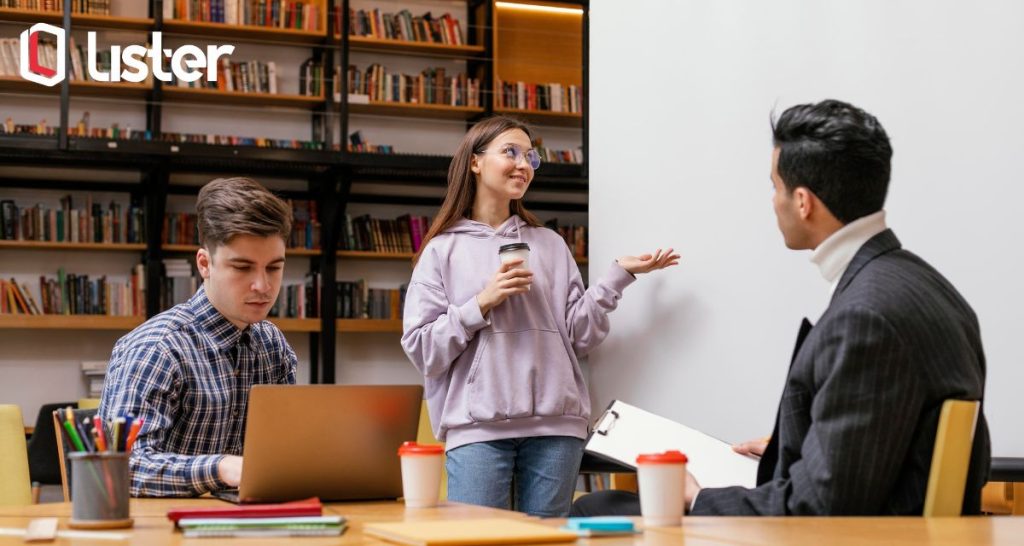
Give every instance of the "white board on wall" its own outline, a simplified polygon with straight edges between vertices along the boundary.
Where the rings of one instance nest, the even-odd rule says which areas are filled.
[[[770,433],[800,318],[816,320],[827,303],[828,287],[804,253],[785,249],[771,207],[769,114],[795,104],[835,98],[852,102],[879,117],[894,147],[893,176],[886,208],[889,223],[905,246],[946,274],[979,315],[988,365],[986,408],[995,456],[1024,456],[1020,394],[1024,381],[1024,282],[1024,225],[1020,220],[1024,177],[1024,4],[1011,0],[957,1],[862,1],[778,0],[773,2],[674,0],[621,1],[591,1],[590,52],[590,262],[597,276],[615,256],[671,245],[682,251],[682,264],[676,269],[647,276],[628,289],[612,320],[612,334],[590,358],[593,406],[600,409],[615,397],[731,441],[741,441]]]

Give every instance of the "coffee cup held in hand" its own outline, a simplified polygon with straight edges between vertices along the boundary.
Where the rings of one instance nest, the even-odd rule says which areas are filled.
[[[499,249],[499,258],[502,264],[505,264],[513,261],[522,260],[522,263],[516,267],[529,270],[529,263],[530,249],[528,244],[523,242],[502,245]]]

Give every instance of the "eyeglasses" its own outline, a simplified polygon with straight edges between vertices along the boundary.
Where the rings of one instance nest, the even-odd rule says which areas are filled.
[[[534,149],[530,149],[525,151],[517,145],[509,144],[496,152],[497,153],[504,156],[517,165],[525,157],[526,163],[534,170],[538,169],[541,164],[541,158],[538,152]],[[486,151],[481,151],[480,154]]]

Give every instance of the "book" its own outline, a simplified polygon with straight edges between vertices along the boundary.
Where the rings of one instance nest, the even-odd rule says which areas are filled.
[[[221,518],[199,517],[184,517],[178,520],[177,524],[186,538],[210,537],[244,537],[248,538],[306,536],[339,536],[348,524],[342,516],[334,515],[320,516],[256,517],[239,517]]]
[[[256,504],[185,508],[173,508],[167,512],[168,519],[177,524],[183,518],[197,519],[208,518],[256,518],[279,517],[322,516],[322,504],[318,498],[312,498],[282,503]]]
[[[565,531],[555,527],[518,519],[487,518],[474,520],[410,521],[395,523],[366,523],[363,528],[364,534],[393,542],[415,546],[484,545],[493,544],[521,544],[574,542],[579,537],[576,533]]]

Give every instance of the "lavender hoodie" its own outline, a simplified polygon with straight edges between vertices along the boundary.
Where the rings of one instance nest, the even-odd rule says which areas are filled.
[[[425,377],[425,393],[434,434],[450,450],[470,443],[520,437],[559,435],[586,439],[590,415],[589,393],[577,361],[605,338],[609,330],[608,313],[615,309],[623,290],[636,279],[617,264],[613,264],[605,278],[585,290],[577,265],[564,240],[552,229],[528,226],[515,214],[498,228],[464,218],[429,242],[413,272],[406,298],[402,345],[410,360]],[[491,310],[487,319],[482,316],[476,298],[500,267],[499,246],[520,241],[530,245],[529,265],[534,275],[530,292],[512,296]]]

